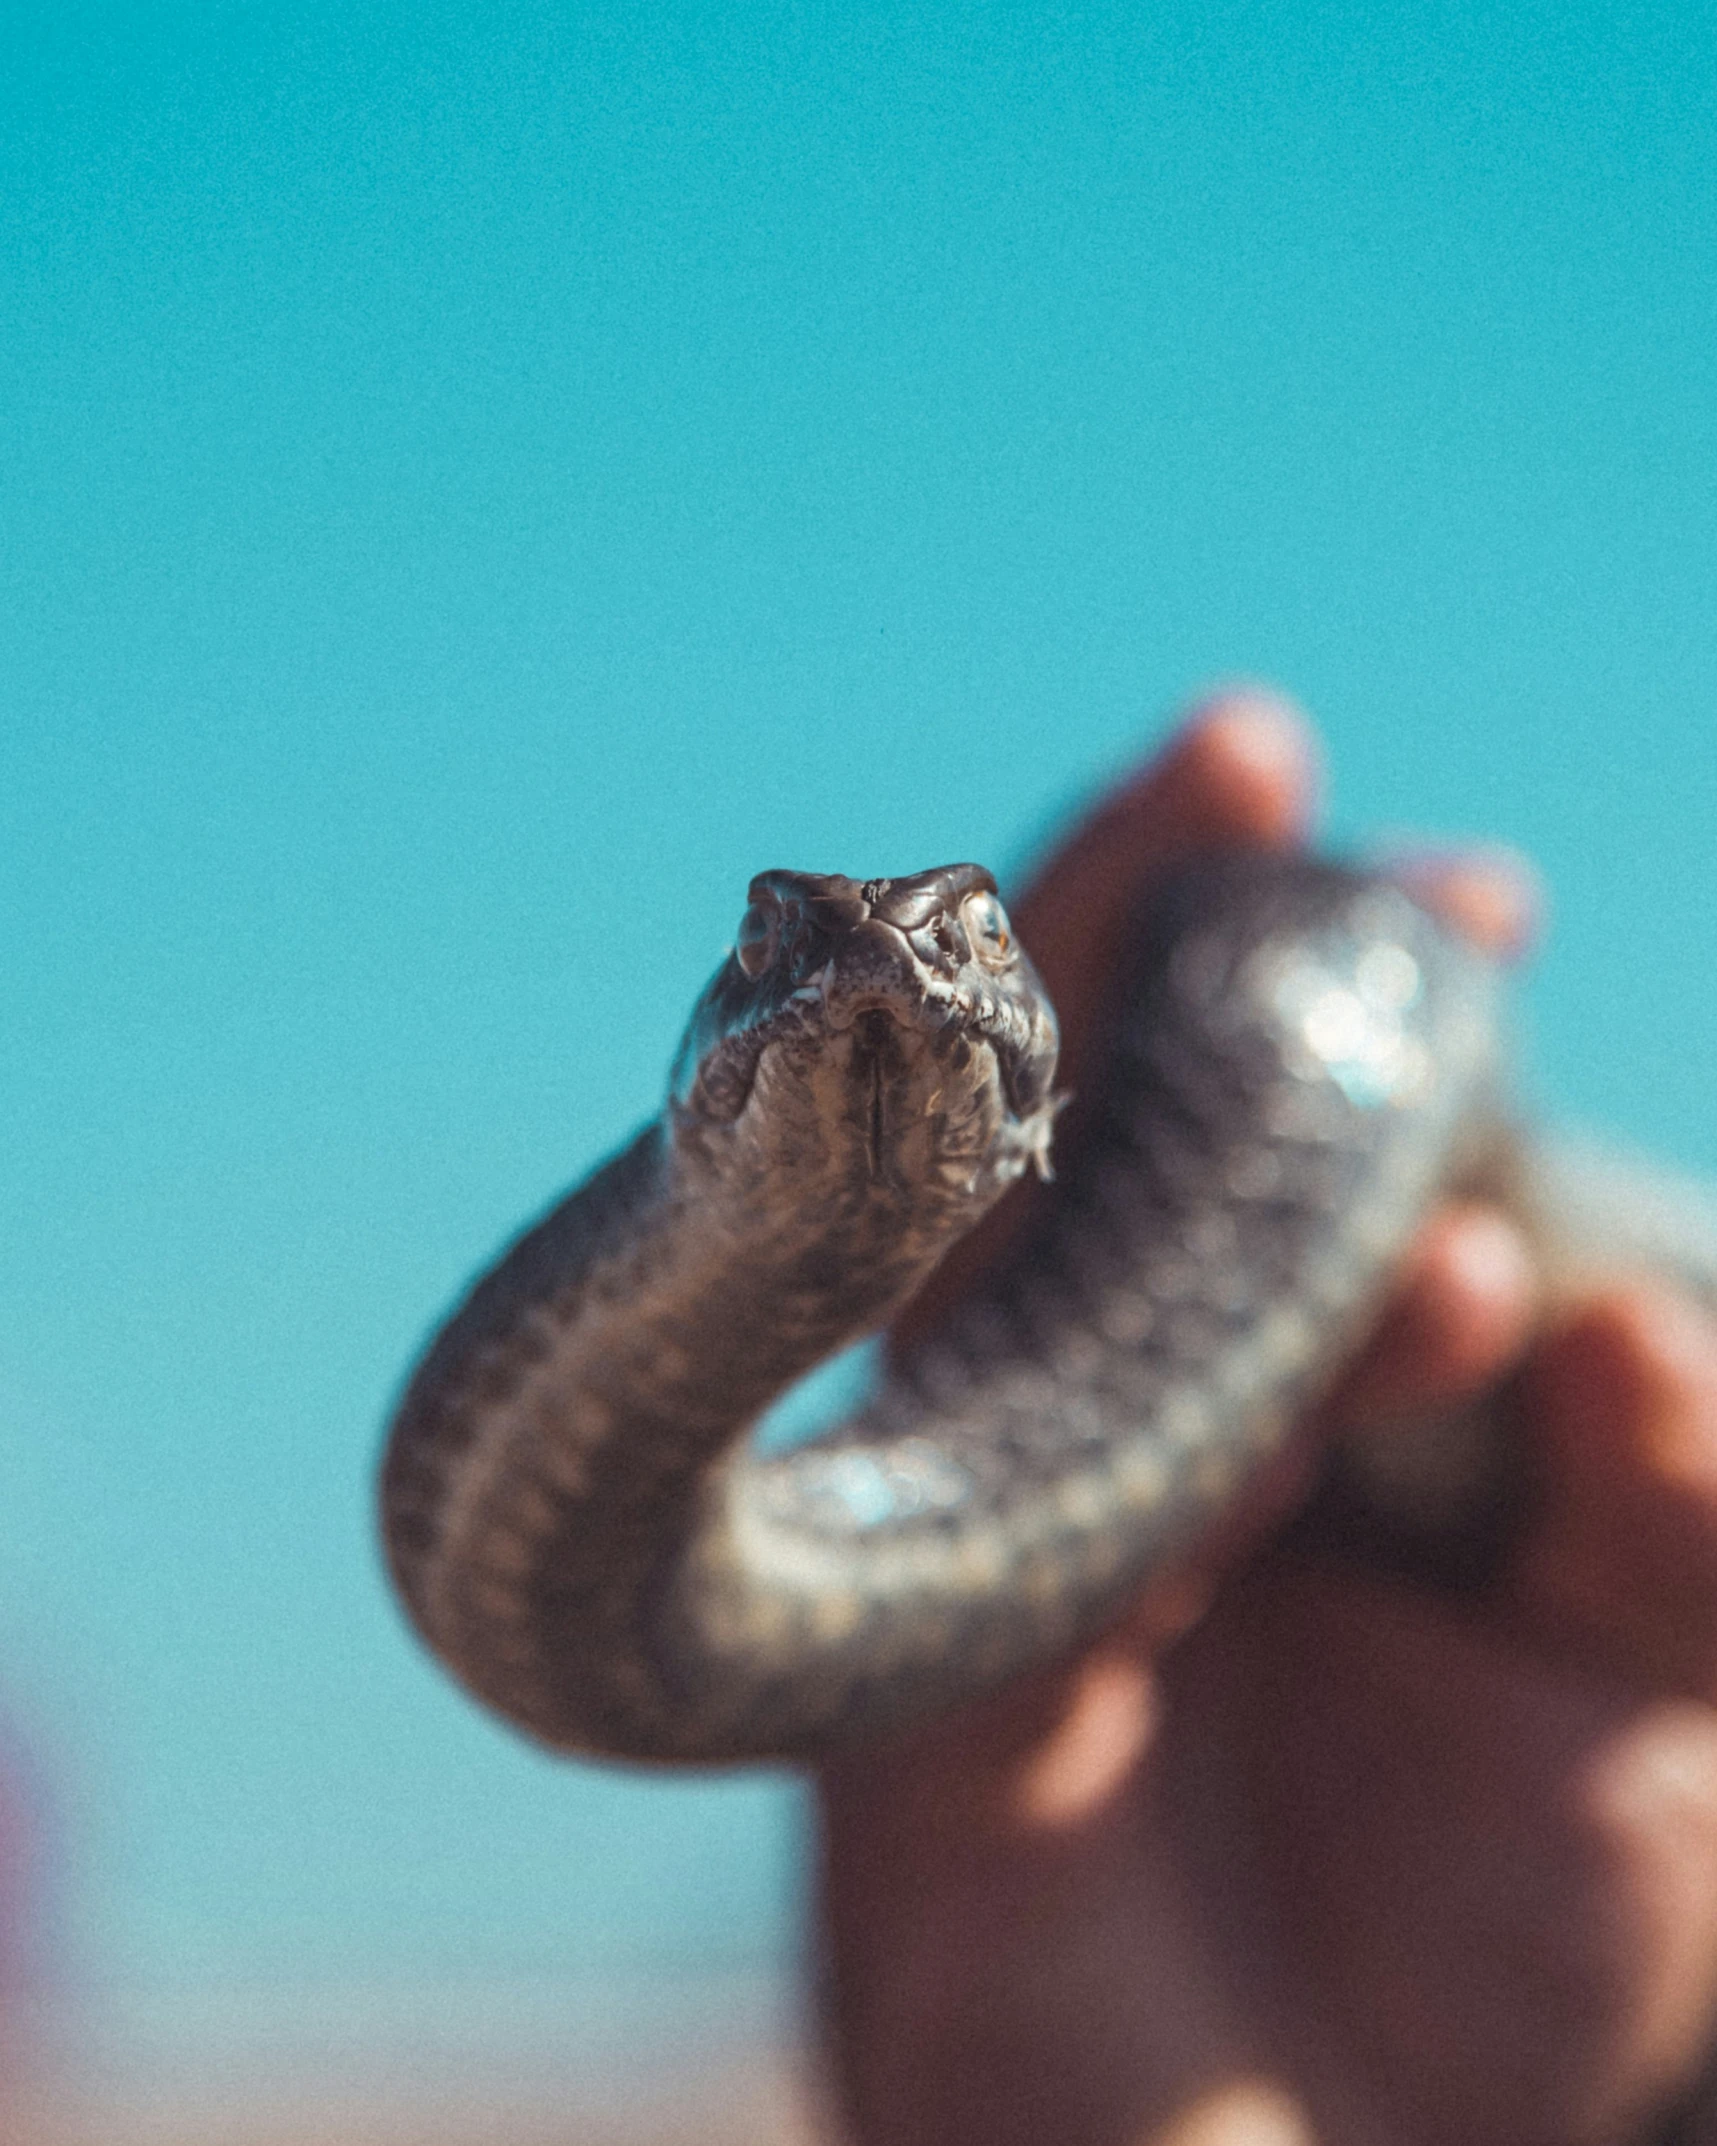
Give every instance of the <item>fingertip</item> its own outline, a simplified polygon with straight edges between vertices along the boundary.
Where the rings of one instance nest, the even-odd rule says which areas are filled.
[[[1511,849],[1486,846],[1454,852],[1405,851],[1387,860],[1386,869],[1417,900],[1465,937],[1481,952],[1506,961],[1518,960],[1542,938],[1547,903],[1542,879],[1528,859]]]
[[[1072,1081],[1086,1023],[1116,962],[1122,937],[1147,887],[1187,856],[1215,849],[1290,846],[1303,836],[1316,788],[1316,754],[1307,722],[1286,700],[1261,688],[1233,688],[1211,695],[1197,705],[1162,750],[1112,789],[1055,850],[1009,906],[1062,1018],[1064,1065]]]
[[[1527,1389],[1536,1416],[1541,1418],[1552,1441],[1560,1448],[1614,1445],[1609,1433],[1627,1414],[1639,1358],[1632,1306],[1629,1298],[1611,1293],[1587,1302],[1542,1339],[1529,1366]]]
[[[1511,1313],[1523,1317],[1530,1308],[1536,1292],[1536,1275],[1531,1253],[1521,1227],[1499,1209],[1477,1202],[1451,1207],[1444,1216],[1438,1239],[1438,1258],[1448,1287],[1473,1309],[1483,1305],[1493,1311],[1506,1306]]]
[[[1284,848],[1303,840],[1315,811],[1319,776],[1317,747],[1308,719],[1288,699],[1265,688],[1236,686],[1213,692],[1195,703],[1157,750],[1118,785],[1057,862],[1091,873],[1124,856],[1133,874],[1158,870],[1189,851],[1230,846]]]
[[[1587,1461],[1649,1472],[1661,1483],[1673,1478],[1709,1494],[1717,1508],[1717,1326],[1700,1308],[1669,1287],[1638,1285],[1611,1289],[1589,1300],[1543,1343],[1533,1368],[1532,1388],[1548,1430],[1562,1446],[1579,1449]]]
[[[1237,684],[1216,689],[1191,708],[1167,757],[1232,821],[1236,833],[1266,844],[1284,845],[1303,838],[1315,814],[1320,780],[1320,763],[1314,734],[1306,714],[1287,696],[1264,685]]]
[[[1542,1342],[1529,1365],[1523,1388],[1527,1421],[1540,1455],[1540,1512],[1517,1577],[1518,1599],[1530,1616],[1592,1651],[1630,1679],[1708,1701],[1717,1696],[1717,1321],[1662,1286],[1632,1285],[1589,1298]]]
[[[1067,1709],[1057,1725],[1023,1762],[1012,1791],[1016,1814],[1031,1830],[1062,1830],[1089,1819],[1110,1802],[1131,1779],[1152,1741],[1158,1718],[1157,1688],[1148,1666],[1122,1647],[1095,1648],[1069,1677]]]
[[[1331,1411],[1345,1433],[1364,1435],[1374,1428],[1383,1432],[1459,1402],[1497,1380],[1525,1341],[1539,1293],[1536,1267],[1522,1231],[1498,1209],[1477,1202],[1452,1204],[1434,1217],[1421,1234],[1370,1347],[1344,1383]]]

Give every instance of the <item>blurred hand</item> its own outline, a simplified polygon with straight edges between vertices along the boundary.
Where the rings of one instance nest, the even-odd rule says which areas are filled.
[[[836,2076],[860,2146],[1528,2146],[1638,2139],[1699,2068],[1717,2004],[1717,1326],[1666,1291],[1619,1287],[1544,1315],[1527,1246],[1502,1214],[1467,1204],[1432,1218],[1365,1358],[1320,1417],[1319,1433],[1363,1439],[1463,1398],[1517,1367],[1538,1492],[1530,1535],[1485,1593],[1455,1597],[1233,1536],[1212,1568],[1168,1581],[1086,1656],[910,1736],[841,1757],[821,1778],[824,1995]],[[1117,791],[1062,849],[1013,912],[1064,1018],[1066,1085],[1076,1089],[1122,933],[1143,888],[1177,856],[1212,844],[1284,846],[1303,840],[1313,791],[1311,746],[1296,716],[1263,696],[1233,695],[1202,710],[1157,764]],[[1530,934],[1531,898],[1517,868],[1475,858],[1416,866],[1416,890],[1483,945],[1507,956]],[[908,1316],[920,1331],[1020,1221],[1006,1204]],[[1275,1484],[1276,1508],[1304,1482]]]

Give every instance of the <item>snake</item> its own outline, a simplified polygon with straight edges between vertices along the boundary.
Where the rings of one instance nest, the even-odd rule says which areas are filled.
[[[770,870],[752,880],[733,945],[693,1009],[658,1117],[507,1249],[435,1333],[398,1402],[381,1471],[381,1530],[394,1583],[417,1630],[459,1684],[527,1736],[557,1750],[663,1764],[810,1759],[950,1710],[1091,1640],[1234,1513],[1365,1343],[1427,1212],[1453,1189],[1478,1187],[1518,1217],[1551,1273],[1651,1269],[1717,1302],[1717,1205],[1668,1174],[1539,1133],[1513,1098],[1498,968],[1384,876],[1314,857],[1234,853],[1197,857],[1156,888],[1136,920],[1068,1152],[1057,1154],[1056,1016],[986,869],[964,863],[888,880]],[[935,1330],[897,1352],[879,1389],[848,1420],[785,1452],[752,1436],[773,1401],[823,1359],[886,1326],[948,1252],[1023,1177],[1055,1178],[1009,1247]],[[1492,1404],[1477,1448],[1449,1424],[1412,1481],[1352,1479],[1372,1520],[1458,1536],[1489,1462],[1439,1483],[1437,1453],[1500,1450]]]

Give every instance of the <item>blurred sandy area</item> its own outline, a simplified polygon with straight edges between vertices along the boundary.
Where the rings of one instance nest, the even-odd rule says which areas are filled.
[[[227,2000],[86,2008],[81,2020],[57,2005],[33,2040],[34,2058],[15,2068],[9,2122],[0,2117],[0,2146],[695,2146],[833,2146],[830,2128],[817,2122],[814,2072],[774,1974],[654,1979],[622,1991],[553,1983],[412,1991],[231,1991]]]
[[[49,2099],[2,2134],[5,2146],[831,2146],[831,2136],[811,2119],[808,2093],[786,2072],[751,2067],[708,2076],[698,2086],[653,2090],[648,2082],[553,2108],[539,2100],[432,2097],[370,2101],[361,2094],[304,2094],[287,2103],[235,2103],[217,2096],[173,2102],[104,2103],[78,2093]]]
[[[5,2146],[832,2146],[830,2133],[812,2121],[809,2095],[785,2070],[751,2066],[656,2090],[647,2083],[551,2108],[537,2098],[466,2100],[440,2095],[376,2102],[359,2095],[307,2092],[289,2103],[240,2105],[218,2096],[167,2103],[103,2103],[86,2096],[67,2096],[0,2134]]]

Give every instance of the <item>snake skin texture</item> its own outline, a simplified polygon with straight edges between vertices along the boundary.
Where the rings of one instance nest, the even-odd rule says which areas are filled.
[[[1427,1205],[1503,1151],[1493,972],[1389,884],[1319,863],[1227,858],[1182,875],[1151,904],[1097,1099],[1042,1226],[854,1420],[787,1457],[759,1458],[745,1434],[772,1397],[832,1350],[886,1321],[942,1253],[1048,1145],[1054,1031],[1036,979],[1011,941],[980,963],[967,923],[1001,916],[988,875],[971,866],[868,885],[777,873],[755,883],[745,939],[699,1002],[665,1115],[511,1249],[439,1334],[401,1402],[383,1474],[384,1531],[397,1584],[425,1639],[475,1695],[551,1746],[673,1762],[797,1756],[954,1704],[1093,1633],[1229,1507],[1355,1350]]]
[[[737,944],[694,1010],[662,1117],[506,1251],[433,1339],[399,1406],[382,1470],[382,1526],[394,1579],[422,1636],[474,1695],[553,1747],[671,1763],[805,1757],[955,1704],[1077,1644],[1218,1524],[1362,1343],[1413,1232],[1441,1193],[1470,1188],[1508,1207],[1533,1240],[1551,1289],[1632,1270],[1667,1276],[1717,1309],[1717,1202],[1668,1173],[1523,1131],[1504,1097],[1494,972],[1386,882],[1310,860],[1230,856],[1187,869],[1151,900],[1061,1179],[1031,1230],[855,1418],[785,1456],[761,1456],[747,1434],[773,1398],[835,1349],[889,1321],[942,1255],[1025,1170],[1048,1172],[1056,1040],[1053,1015],[981,868],[961,865],[891,883],[773,873],[755,880]],[[1338,1450],[1301,1526],[1456,1582],[1482,1572],[1516,1496],[1501,1405],[1388,1441],[1389,1467]],[[1717,2062],[1653,2134],[1657,2146],[1717,2139]]]

